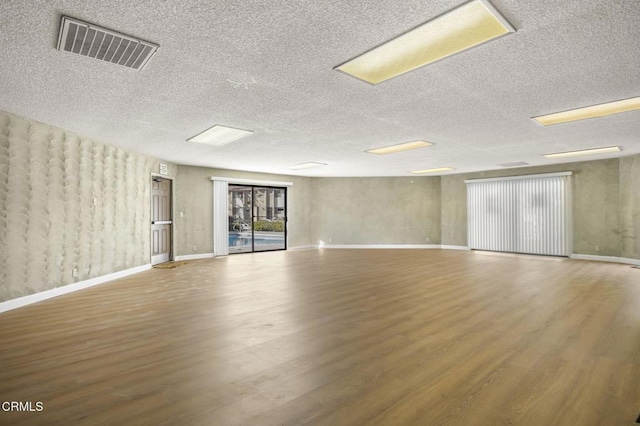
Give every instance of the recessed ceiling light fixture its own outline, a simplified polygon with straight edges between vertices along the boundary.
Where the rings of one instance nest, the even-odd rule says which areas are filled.
[[[573,151],[556,153],[544,154],[543,156],[550,159],[562,158],[582,156],[590,155],[603,154],[617,152],[621,151],[620,147],[616,146],[612,146],[610,147],[606,147]]]
[[[487,0],[472,0],[411,30],[334,68],[371,84],[375,84],[480,45],[502,36],[516,31]]]
[[[296,165],[288,167],[288,169],[297,170],[310,168],[315,167],[324,166],[328,165],[326,163],[308,162],[307,163],[303,163]]]
[[[637,97],[628,99],[590,106],[580,108],[536,117],[532,119],[544,126],[557,124],[586,119],[606,116],[640,109],[640,97]]]
[[[427,169],[423,170],[411,171],[411,173],[416,174],[420,174],[433,173],[450,171],[455,170],[454,168],[450,167],[443,167],[439,168]]]
[[[220,125],[214,125],[214,126],[187,140],[189,142],[193,142],[207,144],[217,146],[221,146],[254,133],[251,131],[228,127]]]
[[[408,142],[385,147],[368,150],[366,152],[379,155],[383,155],[405,151],[419,148],[426,147],[433,145],[432,143],[424,141],[411,141],[413,142]]]

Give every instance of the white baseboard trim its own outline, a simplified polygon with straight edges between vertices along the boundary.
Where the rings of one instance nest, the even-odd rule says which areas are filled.
[[[586,260],[620,263],[636,265],[640,265],[640,260],[628,258],[615,257],[611,256],[588,255],[580,254],[573,254],[569,256],[571,259]]]
[[[202,254],[187,255],[177,256],[175,257],[175,261],[194,260],[211,258],[215,257],[213,253],[204,253]]]
[[[151,269],[151,264],[146,264],[140,266],[117,272],[66,285],[48,290],[2,302],[0,302],[0,313],[19,308],[28,305],[59,296],[101,284]]]
[[[329,249],[438,249],[442,246],[435,244],[431,245],[405,244],[371,245],[329,245],[325,244],[318,247],[320,248]]]
[[[320,246],[316,245],[300,245],[302,246],[298,246],[288,247],[287,249],[288,251],[305,250],[312,249],[316,249]]]
[[[640,266],[640,260],[631,258],[620,258],[622,263],[629,264],[637,266]]]
[[[328,248],[351,249],[437,249],[460,250],[467,251],[471,249],[467,246],[448,245],[430,244],[421,245],[419,244],[401,244],[379,245],[325,245],[321,246],[304,246],[311,248]]]
[[[441,245],[440,247],[441,249],[456,250],[463,250],[468,251],[471,249],[467,246],[448,245]]]

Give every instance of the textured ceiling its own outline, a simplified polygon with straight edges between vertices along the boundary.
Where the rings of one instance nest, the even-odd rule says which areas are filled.
[[[532,121],[530,117],[598,103],[640,96],[640,0],[493,0],[495,6],[516,29],[516,33],[372,87],[334,70],[335,66],[462,3],[458,0],[304,1],[279,0],[211,1],[26,1],[3,0],[0,5],[0,108],[116,145],[181,164],[307,176],[406,176],[408,171],[446,166],[456,167],[455,173],[501,168],[496,164],[523,161],[536,165],[556,163],[540,156],[545,153],[620,144],[624,155],[640,153],[640,111],[543,128]],[[162,46],[142,71],[137,71],[55,50],[61,15],[68,15],[154,42]],[[253,130],[255,134],[220,148],[185,141],[215,124]],[[418,139],[436,143],[432,147],[384,156],[368,155],[364,150]],[[305,162],[328,163],[326,167],[296,171],[286,167]],[[605,154],[583,160],[613,157]]]

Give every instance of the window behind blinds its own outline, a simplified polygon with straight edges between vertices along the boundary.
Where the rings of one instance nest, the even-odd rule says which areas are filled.
[[[467,180],[468,218],[468,234],[470,249],[566,256],[571,255],[571,172],[489,179]]]

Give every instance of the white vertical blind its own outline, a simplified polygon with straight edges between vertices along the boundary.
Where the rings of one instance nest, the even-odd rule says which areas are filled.
[[[469,247],[472,249],[567,256],[571,254],[571,215],[570,172],[525,176],[506,178],[467,180],[468,216],[468,231]]]
[[[228,237],[228,182],[220,180],[213,180],[213,244],[214,256],[223,256],[229,254]]]

